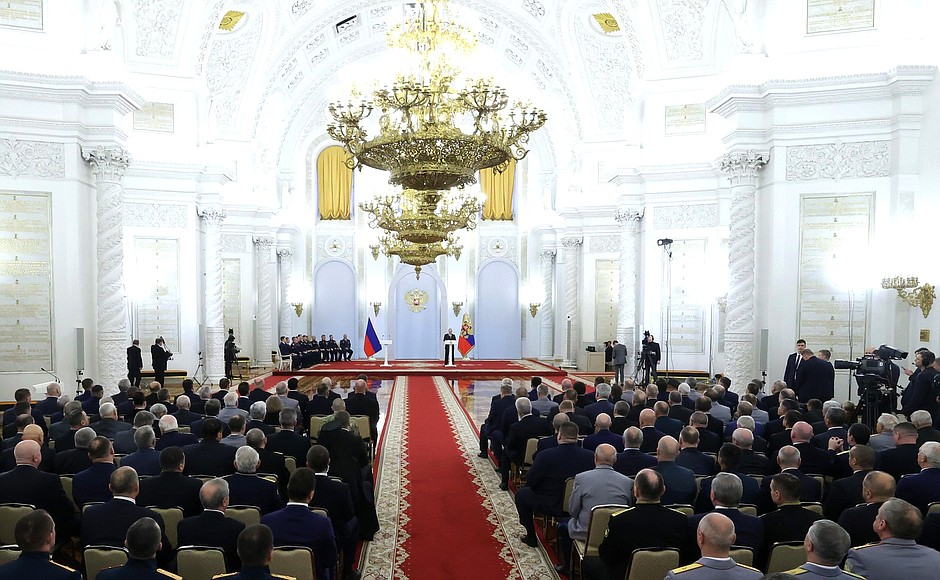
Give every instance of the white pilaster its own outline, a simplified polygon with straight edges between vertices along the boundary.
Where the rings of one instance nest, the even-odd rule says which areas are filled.
[[[127,319],[123,270],[124,257],[123,234],[124,225],[123,212],[124,186],[122,180],[131,158],[128,152],[120,146],[97,146],[82,149],[82,158],[91,165],[95,176],[96,196],[96,254],[97,274],[96,278],[97,328],[97,382],[103,385],[109,393],[127,373],[126,368]]]
[[[224,343],[226,339],[223,315],[223,287],[222,238],[221,225],[226,216],[225,211],[218,207],[199,208],[198,213],[203,225],[205,254],[204,258],[205,270],[205,341],[204,366],[211,380],[224,376]]]
[[[541,322],[541,332],[540,359],[552,359],[554,355],[554,307],[555,263],[556,249],[543,249],[540,253],[540,261],[544,294],[540,313],[542,317]]]
[[[582,237],[567,237],[562,240],[565,268],[565,292],[566,334],[566,351],[563,366],[576,366],[577,352],[581,345],[580,332],[579,294],[580,258],[583,241]]]
[[[271,274],[270,270],[272,249],[275,241],[273,237],[267,236],[254,236],[253,240],[255,252],[257,295],[257,322],[256,357],[258,361],[269,361],[270,353],[276,346],[273,334],[272,321],[274,309],[273,304],[273,294]]]
[[[289,248],[279,248],[277,251],[279,270],[280,292],[280,304],[278,309],[279,315],[279,335],[284,336],[291,336],[293,333],[293,319],[297,316],[294,308],[290,302],[290,297],[292,274],[292,250]]]
[[[627,347],[627,365],[624,370],[626,375],[632,375],[635,369],[636,321],[636,298],[638,263],[638,245],[639,223],[644,214],[644,208],[630,207],[621,207],[616,212],[614,216],[620,226],[619,285],[618,299],[619,305],[617,327],[617,339]]]

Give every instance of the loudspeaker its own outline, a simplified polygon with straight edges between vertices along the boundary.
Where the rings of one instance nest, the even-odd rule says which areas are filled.
[[[85,350],[84,345],[85,341],[84,328],[76,328],[76,336],[75,340],[76,350],[76,366],[77,370],[85,370]]]
[[[762,372],[768,370],[769,344],[769,329],[764,328],[760,330],[759,364],[759,368]]]

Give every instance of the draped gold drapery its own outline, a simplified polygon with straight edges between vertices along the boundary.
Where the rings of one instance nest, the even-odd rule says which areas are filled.
[[[347,167],[345,163],[349,156],[343,147],[337,146],[331,146],[324,149],[317,158],[318,195],[319,213],[321,220],[346,220],[350,219],[351,196],[353,171]]]
[[[492,168],[481,170],[480,175],[480,182],[482,191],[486,198],[483,210],[483,220],[498,220],[513,221],[513,198],[516,163],[515,159],[510,159],[508,166],[502,173],[496,173]]]

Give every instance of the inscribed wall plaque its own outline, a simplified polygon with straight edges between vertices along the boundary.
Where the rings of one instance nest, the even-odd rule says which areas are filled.
[[[152,344],[156,336],[162,336],[168,349],[174,353],[180,352],[180,295],[179,272],[179,239],[139,237],[135,239],[135,254],[137,262],[137,272],[145,275],[146,279],[139,286],[139,294],[136,298],[136,324],[137,334],[143,345]]]
[[[241,321],[240,317],[241,309],[241,296],[240,292],[241,278],[241,259],[223,259],[223,291],[222,295],[223,309],[223,322],[225,330],[234,329],[236,337],[241,336]]]
[[[594,341],[601,342],[615,339],[618,317],[619,277],[620,273],[618,261],[614,260],[596,260],[595,287],[595,332]]]
[[[43,30],[43,0],[6,0],[0,3],[0,26],[4,26],[32,30]]]
[[[707,239],[674,240],[672,245],[671,284],[671,309],[669,314],[670,344],[670,352],[680,354],[701,354],[705,352],[705,308],[701,297],[705,294],[700,287],[709,283],[707,278],[706,261]],[[664,304],[668,297],[663,296]]]
[[[875,0],[807,0],[807,34],[812,34],[840,32],[870,28],[874,27]]]

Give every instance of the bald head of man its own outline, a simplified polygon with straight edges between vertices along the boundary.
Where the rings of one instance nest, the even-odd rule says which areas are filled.
[[[595,423],[595,427],[597,431],[610,429],[612,421],[609,415],[605,413],[601,413],[597,415]]]
[[[42,430],[40,426],[33,424],[26,426],[23,431],[22,440],[29,440],[34,441],[41,446],[44,440],[44,435]]]
[[[696,540],[700,548],[703,557],[720,558],[727,558],[736,538],[734,523],[726,516],[716,512],[712,512],[705,515],[699,523],[696,534]]]
[[[807,442],[812,438],[814,434],[812,426],[808,423],[804,421],[798,421],[793,427],[791,431],[791,438],[793,443],[798,443]]]
[[[657,445],[657,458],[659,462],[667,461],[675,461],[675,460],[679,453],[679,444],[677,440],[669,436],[660,438]]]
[[[639,416],[639,423],[641,428],[650,427],[654,426],[656,418],[655,412],[651,409],[643,409]]]
[[[884,502],[894,496],[896,486],[896,482],[893,476],[883,471],[871,471],[864,477],[862,485],[862,497],[866,503]]]
[[[30,465],[36,468],[41,462],[42,458],[40,445],[36,441],[30,440],[22,440],[14,447],[14,457],[17,465]]]
[[[594,457],[595,465],[599,466],[603,465],[608,466],[613,466],[616,461],[617,455],[616,448],[609,444],[600,444],[595,450]]]

